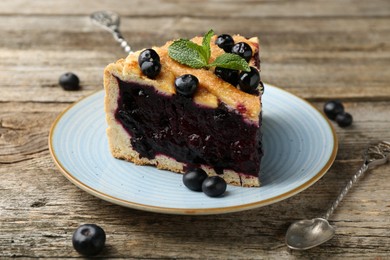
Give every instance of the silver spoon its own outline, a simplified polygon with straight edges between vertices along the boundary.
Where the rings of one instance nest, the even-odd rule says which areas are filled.
[[[119,31],[120,19],[118,14],[110,11],[100,11],[93,13],[90,15],[90,19],[96,24],[106,30],[110,32],[111,32],[114,37],[115,40],[119,43],[126,53],[130,53],[133,51],[132,50],[130,46]]]
[[[382,141],[378,143],[370,145],[367,149],[364,155],[364,162],[361,167],[344,188],[323,217],[311,219],[312,220],[301,220],[293,223],[289,228],[286,234],[286,243],[289,248],[297,250],[304,250],[312,248],[321,244],[331,239],[335,234],[335,229],[329,224],[328,219],[348,192],[352,187],[366,171],[375,167],[386,163],[390,158],[390,142]]]

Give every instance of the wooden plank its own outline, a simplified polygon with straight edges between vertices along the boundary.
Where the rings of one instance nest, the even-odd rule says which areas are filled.
[[[359,1],[360,0],[330,0],[325,3],[321,0],[309,1],[300,0],[296,1],[269,0],[265,1],[240,1],[240,5],[235,1],[205,1],[199,2],[188,0],[185,1],[175,0],[166,1],[162,0],[153,0],[146,2],[140,0],[136,0],[126,3],[119,0],[110,1],[108,5],[104,2],[89,0],[80,1],[72,0],[62,0],[54,1],[36,0],[32,2],[23,0],[3,0],[0,5],[0,14],[7,15],[30,15],[34,14],[55,15],[84,15],[96,10],[108,9],[127,16],[155,17],[153,16],[175,16],[212,17],[234,18],[241,17],[270,17],[274,16],[295,17],[305,17],[326,16],[330,17],[339,16],[347,17],[352,16],[388,16],[390,13],[389,2],[385,0]]]
[[[324,18],[268,18],[260,19],[253,23],[251,19],[225,20],[214,18],[207,19],[183,17],[165,17],[161,18],[123,18],[121,28],[123,34],[135,49],[162,44],[168,40],[181,37],[190,37],[203,34],[212,27],[218,33],[239,33],[245,36],[259,36],[263,47],[267,50],[284,51],[386,51],[390,50],[388,29],[389,17],[359,18],[336,18],[332,19]],[[10,19],[6,16],[0,16],[0,30],[10,35],[0,39],[0,47],[12,49],[42,49],[73,50],[82,49],[106,51],[112,49],[115,43],[109,33],[92,24],[86,16],[66,17],[61,18],[36,16],[26,17],[14,17]]]
[[[390,74],[381,68],[390,64],[390,51],[388,28],[389,18],[338,18],[329,20],[325,18],[286,18],[282,19],[266,18],[253,25],[247,18],[248,26],[241,34],[252,35],[260,35],[262,46],[262,76],[264,81],[284,88],[304,98],[311,100],[324,100],[332,98],[339,98],[349,100],[360,100],[368,97],[372,100],[388,100],[390,95],[388,85]],[[13,37],[0,37],[0,69],[0,81],[3,86],[22,85],[20,92],[30,96],[35,96],[37,101],[50,102],[54,96],[59,102],[64,102],[67,94],[61,95],[59,91],[54,95],[47,96],[41,87],[56,85],[59,75],[68,70],[76,70],[81,76],[87,90],[101,88],[101,72],[106,64],[124,56],[123,52],[108,33],[91,24],[86,17],[64,17],[60,20],[55,17],[28,16],[11,18],[11,27],[7,17],[0,17],[0,28]],[[143,19],[137,18],[123,19],[124,34],[130,35],[134,49],[161,44],[170,38],[179,37],[189,37],[203,32],[212,24],[218,25],[216,29],[223,32],[232,32],[244,27],[235,21],[228,20],[220,23],[217,19],[183,18],[153,18]],[[14,100],[22,102],[26,98],[14,91],[6,91],[6,94],[1,97],[2,101]],[[39,78],[33,81],[35,74],[39,74]],[[48,29],[44,32],[39,29],[44,27]],[[370,29],[369,37],[364,33]],[[161,23],[166,30],[161,30]],[[71,102],[81,97],[77,96]],[[88,44],[84,43],[88,38]],[[58,49],[64,50],[58,53]]]

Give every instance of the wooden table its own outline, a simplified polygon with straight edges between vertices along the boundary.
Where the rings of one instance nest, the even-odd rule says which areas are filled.
[[[107,246],[99,256],[114,258],[125,258],[294,259],[343,259],[347,258],[390,259],[390,164],[371,171],[347,196],[330,220],[338,228],[336,237],[322,246],[306,251],[292,251],[285,246],[284,239],[287,228],[295,220],[320,216],[335,198],[340,190],[362,163],[361,152],[369,141],[390,138],[390,4],[388,0],[269,1],[162,1],[116,1],[69,0],[45,1],[1,0],[0,6],[0,257],[76,258],[81,256],[72,248],[71,237],[75,229],[82,223],[94,223],[103,227],[107,234]],[[311,187],[295,196],[275,204],[247,211],[220,215],[198,216],[167,215],[140,211],[111,204],[88,194],[70,183],[56,167],[50,155],[47,142],[50,126],[59,113],[74,102],[102,88],[102,71],[105,65],[125,55],[110,35],[90,22],[88,17],[91,12],[108,9],[117,12],[122,16],[121,30],[135,49],[159,45],[172,38],[200,35],[212,28],[218,33],[239,33],[246,36],[258,35],[261,41],[262,79],[266,82],[278,86],[307,100],[320,109],[328,99],[341,99],[354,118],[353,127],[341,128],[334,124],[339,140],[339,151],[335,162],[327,174]],[[76,73],[81,79],[82,91],[64,91],[58,85],[59,76],[68,71]]]

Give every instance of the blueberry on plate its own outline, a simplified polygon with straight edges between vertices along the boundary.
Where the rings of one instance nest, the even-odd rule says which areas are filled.
[[[241,90],[248,93],[252,93],[258,88],[260,81],[260,74],[258,70],[254,67],[250,67],[250,71],[248,72],[242,71],[239,76],[239,85]]]
[[[144,61],[140,66],[142,73],[148,77],[149,78],[153,79],[157,76],[158,76],[161,70],[161,65],[159,61],[155,60],[150,60],[152,61]]]
[[[180,76],[175,79],[175,85],[177,93],[187,97],[191,97],[195,92],[198,86],[199,82],[199,80],[193,75],[189,74],[185,74],[181,76]]]
[[[106,234],[102,228],[94,224],[85,224],[78,227],[74,233],[72,239],[73,246],[76,251],[83,255],[90,256],[96,255],[102,251],[104,247],[106,239]]]
[[[252,56],[252,50],[249,44],[248,44],[244,42],[239,42],[232,47],[232,51],[231,52],[240,56],[246,60],[248,63]]]
[[[205,179],[202,184],[202,191],[207,195],[211,197],[216,197],[220,196],[226,191],[227,185],[224,179],[218,176],[212,176]]]
[[[231,35],[226,34],[222,34],[218,36],[215,42],[216,45],[220,48],[224,50],[225,52],[230,53],[234,44],[234,40]]]
[[[342,112],[338,114],[337,115],[335,119],[335,120],[340,127],[347,127],[351,125],[353,120],[352,115],[346,112]]]
[[[208,177],[207,173],[203,170],[199,168],[195,168],[197,169],[192,169],[186,172],[183,176],[183,182],[185,186],[191,190],[196,191],[202,191],[202,184],[204,180]]]
[[[337,115],[343,112],[344,112],[344,107],[342,103],[338,100],[333,100],[326,102],[324,105],[324,112],[329,119],[334,120],[335,120]]]
[[[160,58],[156,51],[152,49],[145,49],[145,50],[141,52],[138,58],[138,63],[141,65],[143,62],[148,61],[156,61],[160,62]]]
[[[76,90],[80,89],[79,82],[79,78],[75,74],[71,72],[68,72],[60,76],[59,81],[59,85],[65,90]]]
[[[239,71],[237,70],[229,69],[218,67],[216,67],[214,72],[215,74],[216,75],[225,81],[233,85],[233,86],[237,86],[237,85],[239,81]]]

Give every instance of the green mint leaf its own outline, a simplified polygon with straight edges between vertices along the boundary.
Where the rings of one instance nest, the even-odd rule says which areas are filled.
[[[206,50],[201,46],[189,40],[187,40],[186,43],[188,48],[189,48],[199,53],[200,57],[203,59],[204,63],[203,67],[206,66],[207,66],[208,62]]]
[[[207,64],[209,60],[211,55],[211,51],[210,44],[211,38],[214,34],[214,32],[213,30],[209,30],[203,37],[202,46],[204,50],[206,55],[205,58],[207,62]]]
[[[239,56],[235,54],[228,53],[224,53],[216,58],[212,63],[207,66],[210,67],[220,67],[229,69],[240,70],[248,72],[250,71],[250,68],[246,60]]]
[[[171,58],[180,63],[194,68],[202,68],[208,65],[206,61],[204,51],[202,47],[188,40],[184,39],[180,39],[173,42],[168,48],[168,53]]]
[[[225,53],[219,56],[210,64],[208,63],[211,55],[211,51],[210,44],[211,39],[214,34],[214,30],[210,30],[204,35],[201,46],[191,41],[186,39],[182,39],[174,41],[168,48],[168,53],[171,58],[180,63],[197,69],[203,68],[216,67],[220,67],[230,69],[246,71],[250,71],[250,68],[247,62],[241,57],[235,54]]]

